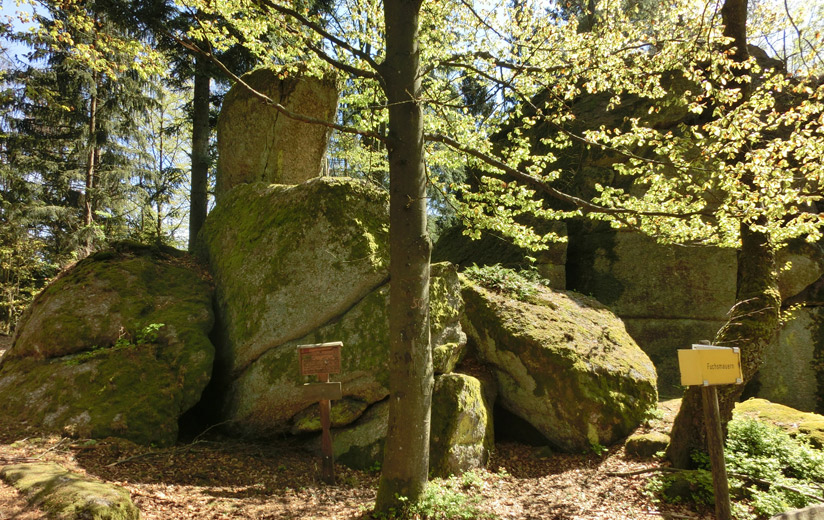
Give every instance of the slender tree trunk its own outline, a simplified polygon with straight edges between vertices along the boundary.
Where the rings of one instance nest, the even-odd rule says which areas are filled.
[[[197,236],[206,218],[207,212],[207,191],[209,162],[209,146],[210,128],[209,121],[210,99],[210,78],[208,68],[208,58],[198,54],[195,58],[195,68],[193,102],[192,151],[191,149],[191,183],[188,250],[192,251],[195,247]]]
[[[426,229],[426,180],[424,163],[422,110],[418,102],[420,90],[418,32],[420,0],[385,0],[384,5],[386,32],[386,59],[380,71],[385,81],[389,107],[388,151],[390,175],[390,380],[390,412],[384,459],[376,506],[377,512],[388,512],[393,508],[400,509],[404,502],[398,499],[405,497],[414,503],[420,498],[428,478],[430,413],[433,376],[428,310],[430,243]]]
[[[756,229],[765,222],[761,218],[754,222],[742,222],[740,226],[741,248],[738,259],[736,303],[727,322],[717,334],[716,344],[740,348],[744,382],[751,380],[763,361],[765,348],[778,326],[780,303],[775,266],[775,252],[768,235]],[[679,413],[675,420],[671,434],[671,441],[666,454],[674,466],[684,468],[692,465],[691,456],[693,451],[706,451],[706,438],[702,412],[701,389],[692,386],[685,393]],[[733,39],[729,47],[735,47],[734,60],[741,62],[747,60],[746,29],[747,0],[726,0],[721,11],[725,27],[724,35]],[[740,396],[744,385],[728,385],[720,388],[718,393],[722,424],[725,428],[731,418],[734,405]],[[746,99],[749,94],[749,83],[741,81],[733,85],[742,89],[742,99]],[[745,160],[743,151],[732,161],[739,162]],[[743,182],[754,185],[745,178]]]
[[[89,112],[89,148],[85,179],[84,216],[84,226],[89,227],[93,222],[93,193],[95,186],[95,176],[97,152],[96,126],[97,122],[97,105],[98,101],[96,89],[98,81],[97,78],[97,73],[94,73],[92,82],[95,89],[91,96]],[[91,245],[87,243],[87,247]]]

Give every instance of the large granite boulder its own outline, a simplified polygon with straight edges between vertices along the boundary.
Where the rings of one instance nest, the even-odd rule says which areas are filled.
[[[235,85],[225,96],[217,127],[218,152],[216,194],[218,199],[238,184],[258,181],[281,184],[297,184],[320,175],[327,146],[330,128],[305,122],[288,117],[252,94],[243,85]],[[244,75],[241,79],[258,92],[266,95],[293,113],[324,121],[333,121],[336,113],[338,95],[334,79],[324,79],[285,73],[264,67]]]
[[[200,235],[216,284],[216,309],[219,321],[219,357],[223,368],[232,374],[238,374],[272,348],[300,338],[346,312],[388,281],[388,194],[372,185],[354,180],[317,178],[300,185],[293,186],[256,183],[239,185],[223,198],[208,217]]]
[[[355,421],[368,406],[388,396],[388,196],[383,190],[357,180],[318,178],[297,186],[242,184],[228,193],[209,216],[201,236],[215,278],[219,333],[217,381],[222,419],[231,421],[237,431],[247,436],[266,436],[280,431],[307,432],[319,430],[316,407],[301,386],[310,379],[299,374],[297,345],[343,341],[341,373],[333,377],[342,383],[344,398],[333,402],[332,419],[339,427]],[[457,272],[453,266],[433,264],[430,291],[431,334],[438,372],[448,371],[457,363],[467,339],[460,328],[461,298]]]
[[[478,352],[480,359],[492,367],[498,383],[498,403],[536,428],[553,445],[566,451],[585,451],[596,445],[609,445],[628,435],[657,403],[656,374],[653,364],[627,333],[621,321],[608,309],[591,298],[571,292],[557,292],[536,284],[524,302],[514,296],[490,290],[465,277],[463,294],[466,307],[464,329]]]
[[[208,278],[186,254],[170,249],[124,247],[118,250],[99,253],[80,262],[47,287],[36,299],[19,323],[13,344],[0,363],[0,420],[28,427],[87,437],[119,436],[140,443],[173,444],[177,438],[179,416],[197,403],[211,375],[215,350],[208,337],[213,324],[212,291]]]
[[[567,288],[590,295],[613,310],[624,322],[630,335],[654,362],[659,376],[659,391],[667,395],[680,396],[677,350],[704,340],[712,340],[726,320],[726,315],[735,302],[737,267],[736,251],[729,249],[658,244],[651,238],[635,232],[620,232],[605,230],[594,232],[587,226],[571,226],[568,255]]]
[[[389,284],[385,284],[368,294],[341,316],[335,317],[306,335],[270,348],[228,383],[224,397],[223,417],[232,421],[238,431],[251,436],[263,436],[288,429],[295,433],[306,433],[320,430],[319,413],[315,402],[305,396],[302,386],[309,379],[299,374],[297,345],[342,341],[341,373],[333,376],[333,380],[342,382],[343,399],[332,401],[333,426],[343,426],[356,420],[368,406],[389,395],[389,326],[388,322]],[[466,343],[466,338],[459,326],[459,311],[462,307],[456,270],[450,264],[433,264],[430,292],[431,331],[433,350],[442,352],[442,364],[437,371],[442,372],[446,362],[453,364],[460,356]],[[454,339],[447,343],[437,343],[437,338]]]
[[[812,284],[824,276],[824,250],[821,245],[808,243],[802,240],[798,239],[792,241],[777,252],[778,278],[778,284],[781,297],[784,302],[797,295]]]

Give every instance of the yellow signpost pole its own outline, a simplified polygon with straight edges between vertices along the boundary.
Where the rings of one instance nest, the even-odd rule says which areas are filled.
[[[743,379],[740,362],[740,351],[736,348],[730,348],[707,345],[693,345],[691,349],[683,349],[678,351],[679,364],[682,384],[686,386],[701,385],[705,428],[713,478],[716,516],[718,520],[731,520],[731,506],[728,481],[724,456],[724,443],[716,384],[741,384]]]

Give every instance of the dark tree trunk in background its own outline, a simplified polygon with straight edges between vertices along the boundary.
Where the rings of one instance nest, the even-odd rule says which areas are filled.
[[[753,222],[743,222],[740,227],[741,245],[738,261],[736,303],[727,322],[718,333],[716,344],[740,348],[744,382],[751,380],[763,362],[765,348],[778,326],[781,302],[777,286],[775,250],[766,234],[756,230],[757,225],[765,223],[760,218]],[[701,388],[691,386],[685,393],[680,411],[675,420],[671,434],[671,440],[666,455],[675,467],[685,468],[692,464],[691,453],[695,451],[706,451],[706,438],[702,412]],[[747,60],[746,30],[747,0],[726,0],[721,11],[725,27],[724,35],[734,39],[730,47],[735,47],[734,60],[741,62]],[[726,385],[719,388],[719,402],[722,423],[725,427],[731,418],[734,405],[740,396],[744,385]],[[742,88],[744,99],[749,95],[749,83],[738,82],[734,85]],[[743,151],[733,161],[745,161]]]
[[[209,153],[210,126],[209,122],[210,108],[210,77],[208,67],[208,58],[198,54],[195,58],[194,90],[193,99],[192,145],[191,154],[191,181],[190,204],[189,233],[188,250],[192,251],[195,247],[197,236],[205,220],[207,212],[207,195],[208,173],[210,164]]]
[[[390,396],[390,414],[381,479],[376,504],[378,513],[402,508],[404,502],[398,499],[404,496],[414,503],[421,496],[428,478],[429,430],[433,372],[430,344],[428,307],[429,271],[431,245],[426,228],[426,179],[424,167],[423,128],[422,112],[418,101],[420,86],[418,35],[420,0],[385,0],[384,5],[387,57],[379,70],[385,82],[389,108],[388,152],[390,175]]]

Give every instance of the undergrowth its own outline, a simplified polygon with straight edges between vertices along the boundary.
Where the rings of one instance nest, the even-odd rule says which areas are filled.
[[[774,425],[751,419],[735,419],[729,423],[725,452],[725,457],[731,492],[734,517],[739,520],[765,519],[782,512],[824,501],[824,452],[813,447],[803,435],[794,437]],[[701,453],[693,457],[700,469],[660,475],[650,480],[649,489],[657,498],[670,502],[688,501],[709,506],[714,504],[712,478],[707,454]]]
[[[517,270],[503,267],[499,264],[480,266],[473,264],[464,271],[465,275],[482,286],[494,291],[510,295],[524,302],[535,295],[538,284],[548,285],[547,281],[542,278],[536,269],[532,268]]]
[[[408,503],[404,510],[388,517],[392,519],[396,518],[430,520],[454,520],[495,519],[496,515],[481,510],[479,505],[483,499],[480,492],[484,484],[484,470],[466,472],[461,476],[453,476],[446,479],[437,478],[428,482],[422,497],[415,503]]]

